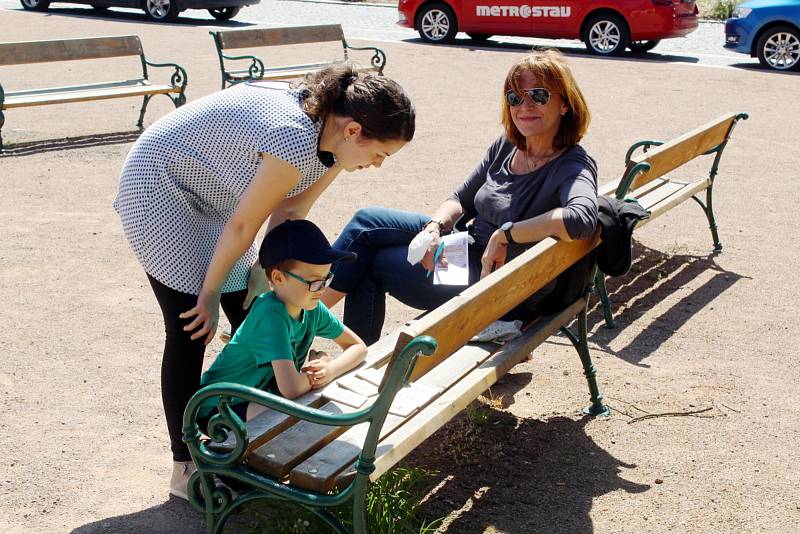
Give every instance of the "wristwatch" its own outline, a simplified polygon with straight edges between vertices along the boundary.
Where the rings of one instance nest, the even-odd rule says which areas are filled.
[[[511,231],[515,223],[511,221],[507,221],[500,226],[500,228],[504,233],[506,239],[509,244],[517,244],[511,235]]]

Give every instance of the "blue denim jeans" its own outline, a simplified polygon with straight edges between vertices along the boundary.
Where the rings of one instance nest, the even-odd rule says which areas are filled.
[[[335,268],[335,276],[331,285],[333,289],[347,294],[344,311],[344,322],[369,345],[379,339],[385,318],[385,294],[389,294],[408,306],[421,310],[432,310],[464,290],[467,286],[436,285],[421,264],[410,265],[407,260],[408,245],[430,218],[422,214],[380,207],[369,207],[357,211],[334,243],[334,247],[356,252],[359,256],[354,262],[338,264]]]

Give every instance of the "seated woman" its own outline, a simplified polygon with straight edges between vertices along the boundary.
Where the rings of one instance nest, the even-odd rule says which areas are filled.
[[[561,54],[553,50],[530,53],[517,61],[507,74],[503,90],[502,122],[505,132],[489,148],[482,161],[459,188],[430,217],[422,214],[378,207],[359,210],[343,230],[333,247],[356,252],[359,258],[351,263],[338,265],[331,285],[323,296],[323,301],[329,308],[345,297],[344,323],[369,345],[380,337],[385,315],[385,296],[387,292],[405,304],[421,310],[433,309],[464,290],[468,286],[434,285],[428,274],[434,267],[434,255],[442,234],[450,231],[461,217],[473,221],[469,229],[472,239],[469,247],[470,285],[548,236],[567,241],[592,237],[597,224],[597,169],[594,161],[579,144],[588,127],[590,115],[586,102]],[[558,278],[532,296],[507,319],[542,312],[558,290]],[[421,263],[412,266],[406,259],[409,242],[421,231],[431,232],[433,240]]]

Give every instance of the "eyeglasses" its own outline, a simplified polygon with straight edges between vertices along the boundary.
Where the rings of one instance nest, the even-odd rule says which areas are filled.
[[[317,292],[330,286],[334,276],[332,272],[329,272],[324,279],[320,280],[307,280],[289,271],[282,270],[282,272],[299,281],[308,285],[308,290],[311,292]]]
[[[516,107],[521,105],[524,101],[524,95],[527,95],[533,104],[541,106],[547,105],[551,96],[549,89],[538,87],[537,88],[533,88],[523,91],[523,97],[513,90],[509,90],[506,94],[506,100],[511,107]]]

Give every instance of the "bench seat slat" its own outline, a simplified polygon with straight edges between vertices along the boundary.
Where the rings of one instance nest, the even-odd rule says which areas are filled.
[[[280,80],[292,78],[299,78],[303,77],[307,74],[321,70],[326,67],[342,63],[340,62],[333,62],[329,63],[323,63],[312,65],[299,65],[275,67],[267,67],[263,75],[260,80]],[[229,78],[233,81],[244,81],[252,79],[247,70],[228,71]],[[356,66],[356,71],[360,72],[373,71],[378,71],[377,67]]]
[[[176,86],[151,84],[146,80],[125,80],[125,81],[101,83],[89,85],[26,90],[6,93],[6,97],[3,103],[3,108],[6,109],[62,103],[76,102],[153,94],[180,93],[182,88]]]
[[[359,425],[349,430],[310,458],[291,470],[290,477],[291,483],[315,491],[331,491],[337,483],[336,477],[341,472],[351,466],[359,454],[367,433],[367,425]],[[475,344],[466,346],[441,363],[434,369],[416,382],[427,386],[445,388],[451,386],[490,356],[496,345],[486,344]],[[425,409],[424,406],[406,419],[389,414],[381,430],[381,439],[383,439],[399,427],[414,418],[416,414]],[[430,401],[428,405],[438,402],[435,398]]]
[[[291,469],[343,433],[350,427],[337,427],[312,423],[305,421],[299,421],[249,454],[246,462],[252,467],[274,478],[281,479],[288,474]],[[334,414],[343,414],[355,412],[356,408],[335,402],[328,402],[319,409]]]
[[[704,179],[690,184],[686,184],[669,197],[663,198],[648,208],[651,212],[651,217],[640,222],[645,224],[655,219],[673,207],[681,203],[697,193],[706,190],[710,183],[710,179]]]

